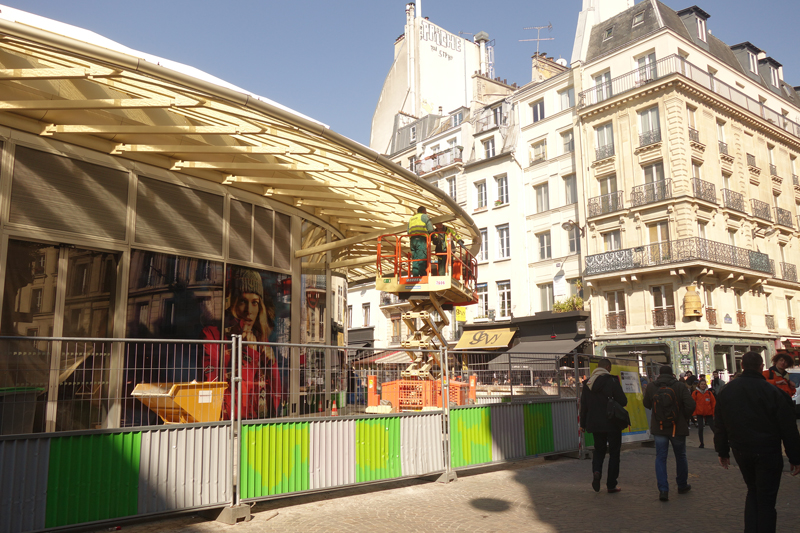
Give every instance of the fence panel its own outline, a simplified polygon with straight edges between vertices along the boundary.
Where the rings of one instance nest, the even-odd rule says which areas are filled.
[[[523,409],[523,405],[495,405],[491,407],[491,433],[493,438],[492,447],[492,460],[497,461],[504,461],[524,457],[526,454]]]
[[[400,418],[401,458],[401,476],[417,476],[441,471],[445,469],[442,451],[442,413],[408,416]]]
[[[401,477],[400,454],[400,423],[398,417],[365,419],[356,421],[356,482],[376,481]]]
[[[309,430],[309,447],[310,489],[330,488],[355,483],[356,460],[355,425],[355,420],[324,420],[311,422]]]
[[[241,433],[240,482],[242,499],[249,499],[301,491],[309,489],[309,422],[291,422],[287,423],[243,424]]]
[[[552,413],[555,452],[573,451],[578,449],[578,420],[577,401],[573,400],[566,400],[552,403]]]
[[[451,460],[453,468],[489,463],[492,462],[492,445],[491,412],[489,407],[456,408],[450,411],[451,445]]]
[[[49,438],[28,438],[24,439],[0,441],[0,510],[0,531],[11,533],[45,529],[45,513],[43,512],[46,507],[50,442]]]

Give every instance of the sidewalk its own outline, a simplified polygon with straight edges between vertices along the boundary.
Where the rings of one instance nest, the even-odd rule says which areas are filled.
[[[461,471],[457,482],[446,485],[418,479],[270,501],[254,506],[252,522],[229,526],[188,516],[134,525],[122,525],[125,533],[229,531],[233,533],[267,532],[390,531],[450,531],[611,532],[726,532],[743,530],[743,509],[746,490],[738,469],[721,469],[713,448],[699,449],[695,428],[688,440],[691,492],[680,496],[674,483],[674,459],[670,456],[668,466],[671,478],[670,502],[659,502],[655,480],[654,463],[655,450],[635,444],[623,446],[619,487],[623,489],[619,494],[594,493],[591,487],[590,462],[568,458],[536,459],[488,467],[477,471]],[[789,476],[787,461],[778,499],[778,531],[797,531],[800,523],[800,477]],[[711,432],[706,431],[706,445],[710,446]]]

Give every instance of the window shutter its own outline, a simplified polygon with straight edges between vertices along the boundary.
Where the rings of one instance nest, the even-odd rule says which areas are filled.
[[[232,259],[236,259],[244,261],[251,261],[252,208],[252,204],[232,199],[230,203],[229,255]]]
[[[223,197],[213,194],[159,181],[139,176],[137,192],[137,209],[135,239],[138,243],[162,246],[191,252],[222,255]]]
[[[16,146],[9,221],[45,229],[60,230],[82,235],[120,240],[125,240],[128,196],[128,174],[129,173],[24,147]]]

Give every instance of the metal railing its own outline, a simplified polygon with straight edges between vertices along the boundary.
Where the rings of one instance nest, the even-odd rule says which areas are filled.
[[[705,261],[772,274],[769,256],[763,253],[697,237],[692,237],[673,241],[669,241],[608,252],[587,256],[585,263],[587,276],[612,272],[693,261]]]
[[[752,216],[771,222],[772,220],[771,210],[768,203],[753,198],[751,201]]]
[[[625,93],[640,88],[643,84],[675,74],[682,76],[697,83],[707,90],[717,94],[722,98],[762,118],[795,136],[800,138],[800,124],[791,120],[780,112],[771,109],[759,101],[747,95],[740,90],[723,82],[710,74],[707,70],[700,68],[678,55],[674,54],[661,59],[646,69],[646,75],[642,75],[642,69],[635,69],[613,79],[608,82],[579,93],[578,107],[582,108]]]
[[[596,197],[590,198],[587,203],[588,215],[590,217],[598,216],[618,211],[623,209],[623,191],[619,191]]]
[[[730,155],[728,153],[728,144],[722,141],[718,141],[718,145],[720,154],[726,155]]]
[[[794,282],[798,282],[797,269],[795,264],[780,262],[781,272],[781,279],[788,281]]]
[[[611,312],[606,315],[606,329],[609,330],[618,331],[625,330],[627,322],[626,317],[625,311],[621,311],[617,312]]]
[[[614,148],[614,144],[609,144],[596,148],[596,159],[597,161],[612,157],[615,153]]]
[[[774,315],[765,315],[765,320],[766,326],[768,330],[776,330],[775,319]]]
[[[747,328],[747,323],[746,312],[742,311],[737,311],[736,314],[737,319],[737,323],[740,328]]]
[[[657,308],[652,311],[653,319],[653,327],[675,327],[675,311],[673,307],[668,307],[666,308]]]
[[[769,165],[770,169],[770,175],[773,176],[778,176],[777,172],[777,168],[776,165],[772,164]]]
[[[693,193],[695,197],[716,204],[717,200],[715,186],[714,184],[697,178],[692,178],[692,183]]]
[[[415,173],[420,176],[443,167],[462,161],[462,149],[459,147],[454,147],[443,151],[438,152],[426,158],[415,161],[414,166]]]
[[[671,189],[671,178],[657,181],[634,187],[631,191],[631,207],[635,207],[657,202],[672,198]]]
[[[660,129],[656,129],[641,133],[639,136],[639,146],[641,147],[661,142],[661,133]]]
[[[783,208],[775,207],[775,219],[776,223],[787,227],[794,228],[793,219],[791,212]]]
[[[723,206],[727,208],[746,213],[745,206],[745,200],[744,195],[729,189],[722,189]]]
[[[706,307],[706,318],[708,322],[709,326],[718,326],[716,309],[712,307]]]
[[[747,164],[748,166],[757,168],[755,156],[752,154],[747,153],[749,154],[746,154],[746,158]]]
[[[787,316],[787,321],[789,330],[793,332],[797,330],[796,325],[796,320],[794,317],[790,316],[788,318]]]
[[[690,141],[699,143],[700,142],[699,135],[699,131],[693,128],[688,128],[689,137]]]

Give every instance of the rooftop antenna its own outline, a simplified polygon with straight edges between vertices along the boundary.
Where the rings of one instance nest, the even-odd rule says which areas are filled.
[[[526,42],[537,41],[537,47],[534,66],[538,66],[539,50],[539,41],[545,41],[554,40],[554,38],[540,38],[540,31],[543,29],[547,29],[548,31],[552,31],[552,24],[549,22],[547,26],[525,27],[524,30],[529,30],[533,29],[537,30],[537,39],[527,39],[519,40],[519,42]]]

